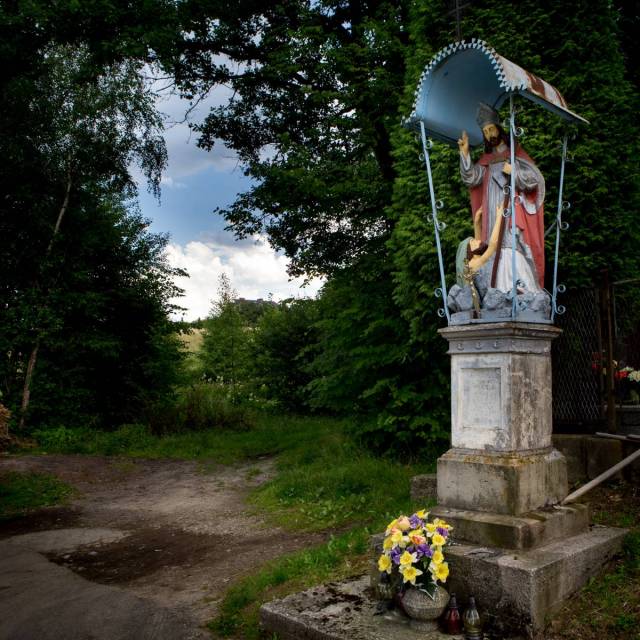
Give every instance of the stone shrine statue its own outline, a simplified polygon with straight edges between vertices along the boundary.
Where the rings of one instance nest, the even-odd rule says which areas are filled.
[[[512,268],[512,251],[516,253],[517,290],[519,311],[529,311],[544,320],[549,315],[550,303],[549,296],[544,290],[544,208],[545,184],[543,176],[533,161],[518,144],[515,150],[516,163],[515,186],[515,218],[516,222],[515,247],[512,246],[511,219],[502,215],[510,206],[508,188],[511,174],[509,138],[500,125],[498,112],[481,102],[477,114],[477,121],[483,133],[484,152],[475,164],[471,159],[468,135],[464,130],[458,142],[460,153],[460,172],[463,183],[469,187],[474,228],[474,237],[465,239],[459,246],[456,258],[457,283],[450,291],[448,303],[452,312],[464,312],[459,321],[468,320],[470,311],[476,316],[504,318],[510,315],[513,283]]]

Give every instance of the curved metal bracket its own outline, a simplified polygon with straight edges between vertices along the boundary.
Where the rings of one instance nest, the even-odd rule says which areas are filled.
[[[568,230],[568,223],[562,221],[562,211],[570,209],[570,203],[563,201],[563,193],[565,166],[567,159],[567,148],[568,138],[565,134],[562,144],[562,153],[560,177],[556,222],[556,230],[554,262],[551,321],[553,322],[556,315],[562,315],[566,310],[564,306],[557,304],[557,294],[565,291],[564,285],[557,285],[558,264],[560,240],[561,231]]]
[[[436,297],[443,297],[443,305],[438,311],[439,317],[446,317],[449,324],[450,320],[450,314],[447,305],[447,291],[440,237],[440,232],[446,228],[446,223],[438,221],[438,210],[443,207],[442,201],[436,200],[430,163],[429,150],[432,146],[432,141],[427,139],[424,123],[421,119],[420,128],[424,160],[428,178],[432,212],[430,218],[433,223],[439,265],[441,285],[436,291]]]

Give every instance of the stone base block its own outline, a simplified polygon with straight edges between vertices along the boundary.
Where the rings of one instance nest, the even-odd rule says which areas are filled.
[[[587,475],[589,479],[593,479],[609,469],[622,460],[623,454],[623,442],[616,440],[592,437],[585,441],[587,470]],[[621,472],[616,479],[622,479]]]
[[[568,481],[570,486],[580,483],[584,483],[587,479],[586,462],[586,436],[573,434],[553,434],[552,438],[553,446],[564,455],[567,463],[567,467]]]
[[[454,545],[446,549],[450,570],[450,578],[446,586],[463,602],[471,595],[475,596],[480,609],[486,612],[489,620],[497,620],[504,626],[525,631],[528,637],[542,640],[549,617],[574,593],[599,571],[620,551],[626,530],[593,525],[588,532],[529,551],[507,551],[495,548],[464,545]]]
[[[390,640],[463,640],[463,636],[450,636],[435,630],[415,628],[404,614],[394,611],[376,615],[378,602],[374,599],[367,575],[359,578],[317,587],[263,605],[260,610],[260,624],[265,631],[276,634],[280,640]]]
[[[453,509],[438,506],[430,510],[430,516],[440,517],[454,526],[455,540],[478,545],[511,549],[530,549],[546,545],[555,540],[565,539],[589,530],[589,506],[584,504],[574,504],[569,506],[556,506],[527,513],[520,516],[514,516]]]
[[[511,515],[519,515],[559,503],[568,493],[567,466],[563,455],[554,449],[528,454],[499,454],[461,449],[451,449],[438,459],[438,505],[450,508]]]
[[[414,502],[418,502],[422,501],[426,502],[431,501],[435,502],[437,499],[437,474],[423,474],[412,477],[410,491],[411,498]]]

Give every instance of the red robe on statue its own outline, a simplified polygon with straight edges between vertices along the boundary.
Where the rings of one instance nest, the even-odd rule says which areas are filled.
[[[521,230],[524,241],[530,247],[535,264],[540,287],[544,287],[544,272],[545,268],[544,255],[544,206],[542,202],[536,208],[536,203],[538,199],[538,188],[528,191],[521,191],[516,188],[516,198],[515,203],[517,227]],[[483,213],[486,208],[485,204],[488,200],[488,187],[492,176],[488,165],[498,162],[510,162],[510,151],[507,147],[503,152],[484,153],[476,163],[485,167],[482,183],[475,187],[470,188],[470,193],[472,216],[483,205]],[[487,242],[491,234],[488,224],[489,215],[482,215],[482,241]],[[535,168],[535,164],[528,154],[518,145],[515,153],[516,157],[525,161]],[[519,195],[523,196],[529,206],[529,210],[535,209],[535,213],[529,213],[517,197]],[[511,220],[509,217],[509,222],[505,231],[510,230]]]

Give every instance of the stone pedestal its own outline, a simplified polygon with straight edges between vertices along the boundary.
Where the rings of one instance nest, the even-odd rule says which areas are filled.
[[[568,493],[566,460],[552,445],[551,342],[561,331],[550,325],[505,322],[450,327],[439,331],[449,343],[451,359],[452,402],[452,448],[438,460],[438,504],[441,508],[514,516],[521,516],[559,503]]]
[[[452,448],[438,459],[437,482],[438,504],[430,513],[452,523],[454,544],[446,549],[450,568],[450,588],[463,598],[474,593],[484,609],[506,620],[532,638],[543,638],[546,618],[620,550],[625,530],[589,526],[589,508],[583,504],[559,505],[568,493],[567,462],[552,443],[551,342],[561,331],[550,325],[503,322],[448,327],[439,331],[450,344],[452,393]]]

